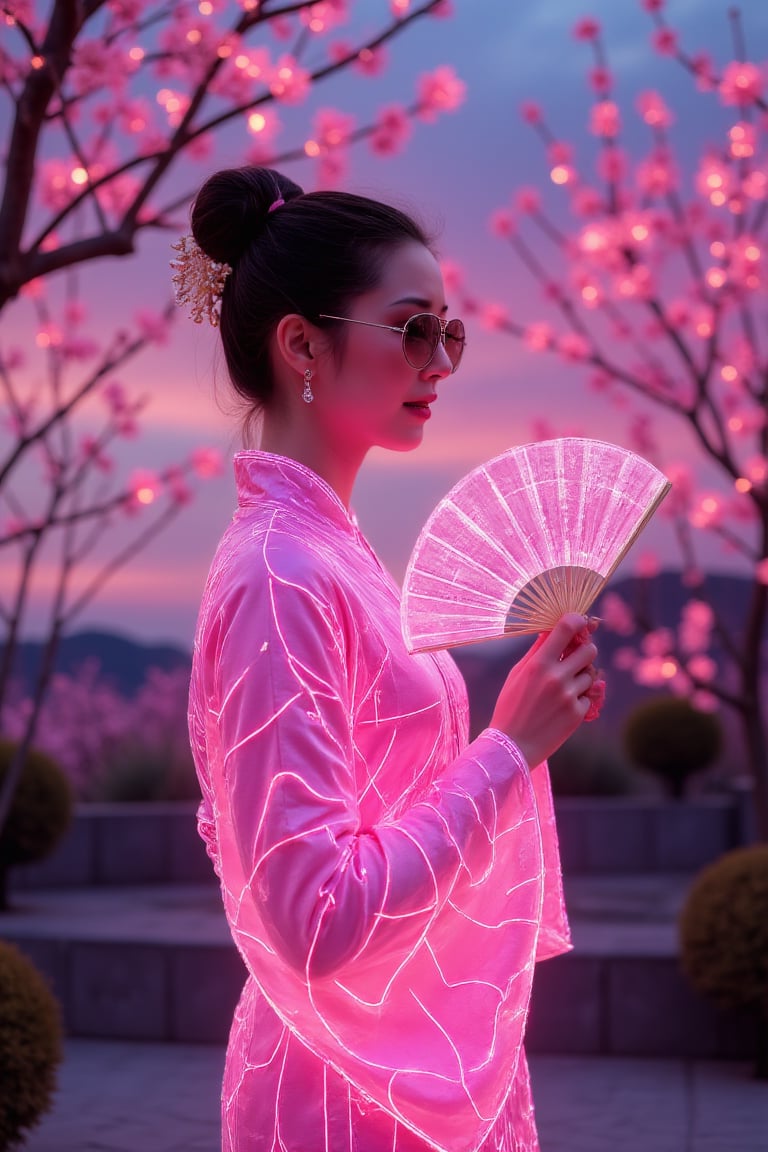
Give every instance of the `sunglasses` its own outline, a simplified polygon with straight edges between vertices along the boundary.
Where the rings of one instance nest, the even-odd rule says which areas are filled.
[[[375,327],[402,334],[402,350],[407,363],[416,370],[421,370],[427,367],[432,361],[441,342],[451,363],[451,371],[455,372],[459,365],[465,348],[465,331],[463,322],[458,319],[444,320],[432,313],[420,313],[409,318],[402,327],[386,325],[327,314],[319,314],[318,318],[335,320]]]

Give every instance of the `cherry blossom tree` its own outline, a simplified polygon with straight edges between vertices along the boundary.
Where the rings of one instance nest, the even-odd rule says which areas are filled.
[[[691,593],[678,627],[660,629],[642,605],[621,602],[616,594],[605,596],[600,607],[607,624],[626,634],[644,632],[640,652],[625,646],[617,658],[640,682],[687,694],[703,707],[728,706],[738,717],[754,791],[760,836],[768,838],[768,698],[764,687],[768,646],[768,339],[765,332],[768,198],[766,71],[748,58],[740,13],[730,9],[731,54],[724,64],[686,50],[664,15],[664,0],[640,0],[651,21],[654,51],[686,70],[700,95],[702,122],[676,130],[674,113],[658,90],[639,91],[628,114],[621,106],[598,23],[581,19],[573,34],[593,54],[589,80],[593,96],[582,162],[573,143],[557,136],[538,103],[525,103],[522,118],[541,141],[552,191],[522,187],[493,216],[490,227],[540,289],[540,315],[514,317],[507,306],[465,294],[464,307],[539,353],[553,355],[581,373],[589,388],[627,414],[628,446],[654,460],[673,480],[673,490],[660,512],[671,519],[681,549],[682,578]],[[705,534],[741,559],[748,584],[737,629],[727,625],[712,608],[698,557]],[[629,118],[646,126],[648,144],[644,154],[631,156],[622,141]],[[687,446],[700,467],[660,451],[661,440]],[[693,171],[683,161],[693,135],[706,139]],[[719,672],[711,653],[716,644],[727,665]]]
[[[465,86],[447,65],[419,77],[409,103],[390,102],[364,123],[347,111],[316,104],[324,80],[345,70],[362,78],[386,71],[390,43],[421,18],[450,16],[449,0],[376,0],[376,4],[331,0],[201,0],[195,3],[148,0],[54,0],[47,7],[32,0],[0,0],[0,95],[10,112],[0,210],[0,308],[5,326],[0,342],[0,550],[17,561],[0,610],[5,633],[0,654],[0,714],[7,712],[30,595],[42,557],[57,552],[42,663],[19,736],[19,753],[0,791],[0,830],[52,680],[59,638],[89,599],[188,503],[197,479],[216,474],[220,465],[212,450],[200,448],[188,460],[118,475],[119,444],[135,435],[144,400],[123,388],[118,375],[131,359],[165,337],[173,309],[161,299],[150,313],[145,307],[107,341],[87,336],[88,273],[96,260],[131,255],[142,233],[185,230],[187,204],[200,181],[195,164],[211,164],[216,143],[240,162],[284,164],[311,159],[320,185],[342,183],[349,147],[362,142],[383,159],[405,147],[416,121],[429,122],[460,104]],[[34,341],[43,366],[37,370],[15,334],[25,329],[24,308],[32,310]],[[118,543],[105,560],[104,538],[110,531]]]

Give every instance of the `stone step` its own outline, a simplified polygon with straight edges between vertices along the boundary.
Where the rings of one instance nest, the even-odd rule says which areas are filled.
[[[747,794],[740,799],[734,795],[702,797],[681,803],[645,797],[556,797],[557,818],[563,869],[568,874],[584,873],[596,875],[692,872],[749,838]],[[216,883],[212,868],[196,829],[195,802],[167,804],[82,804],[66,837],[54,853],[45,861],[14,870],[13,881],[16,888],[40,888],[164,884],[191,884]]]
[[[155,1041],[224,1043],[246,970],[230,939],[217,889],[211,884],[18,891],[14,898],[14,909],[0,919],[1,936],[17,944],[47,976],[61,1003],[66,1031],[72,1036]],[[718,1012],[689,988],[678,965],[675,918],[690,881],[690,875],[633,876],[567,877],[566,884],[575,946],[573,952],[538,965],[528,1032],[529,1051],[551,1053],[750,1059],[755,1048],[752,1020]]]

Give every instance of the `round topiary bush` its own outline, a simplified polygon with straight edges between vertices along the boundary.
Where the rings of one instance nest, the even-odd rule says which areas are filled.
[[[38,861],[50,854],[68,829],[72,819],[73,805],[72,789],[64,772],[52,758],[36,750],[29,750],[5,825],[0,831],[0,909],[7,909],[7,873],[13,866]],[[16,750],[16,744],[0,739],[0,788],[6,776]]]
[[[660,776],[672,797],[679,798],[683,795],[688,777],[712,764],[719,756],[722,744],[721,724],[716,714],[695,709],[687,699],[666,696],[652,699],[637,705],[626,718],[622,733],[625,752],[633,763]]]
[[[683,970],[696,989],[723,1007],[746,1008],[754,1011],[758,1022],[757,1076],[768,1080],[768,844],[758,844],[730,851],[703,870],[696,879],[688,895],[680,916],[681,961]]]
[[[0,1152],[16,1148],[24,1142],[30,1130],[51,1107],[56,1086],[57,1071],[62,1057],[62,1031],[58,1004],[39,972],[15,947],[5,942],[0,942],[0,1106]]]
[[[639,789],[639,775],[621,754],[603,740],[578,730],[549,759],[549,768],[553,792],[559,796],[621,796],[636,793]]]

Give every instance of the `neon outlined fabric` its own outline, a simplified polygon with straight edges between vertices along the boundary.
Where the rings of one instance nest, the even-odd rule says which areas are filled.
[[[546,765],[531,771],[512,741],[491,728],[469,743],[466,689],[453,660],[446,652],[409,656],[401,636],[399,591],[335,493],[317,475],[292,460],[260,452],[241,452],[234,457],[239,506],[214,558],[200,610],[190,694],[190,735],[203,795],[198,825],[218,875],[232,935],[250,974],[233,1022],[222,1093],[223,1146],[226,1152],[418,1152],[471,1152],[478,1148],[533,1152],[538,1149],[523,1042],[535,961],[571,947],[562,896],[556,832]]]

